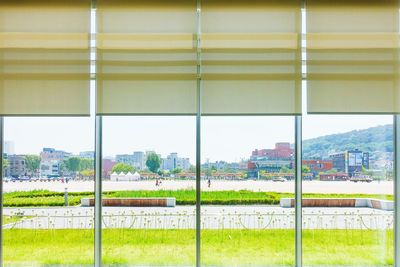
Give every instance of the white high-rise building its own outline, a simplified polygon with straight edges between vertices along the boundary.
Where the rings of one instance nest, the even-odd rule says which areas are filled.
[[[176,168],[180,168],[184,170],[186,170],[190,168],[190,163],[189,158],[181,158],[177,156],[179,155],[175,152],[176,153],[169,153],[171,154],[167,156],[167,158],[162,159],[162,169],[166,170],[170,170],[170,171]]]
[[[134,167],[139,170],[143,170],[145,167],[145,153],[141,151],[135,151],[133,154],[133,159]]]

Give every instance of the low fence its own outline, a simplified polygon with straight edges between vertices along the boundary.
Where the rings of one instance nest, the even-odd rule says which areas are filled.
[[[232,211],[218,210],[214,208],[210,210],[203,209],[201,213],[201,229],[294,229],[295,219],[294,209],[290,209],[282,211],[275,210],[260,212],[256,210],[246,212],[240,211]],[[376,230],[393,229],[393,213],[384,211],[369,209],[346,209],[342,211],[335,210],[331,211],[321,209],[303,212],[303,229],[372,229]],[[195,210],[175,212],[166,209],[155,212],[135,211],[104,211],[102,217],[102,228],[107,229],[111,228],[132,229],[195,229]],[[55,209],[49,212],[32,210],[21,210],[4,216],[13,222],[3,225],[4,229],[13,229],[17,228],[30,229],[90,229],[94,227],[94,221],[93,208],[84,210],[80,209],[72,209],[65,211]]]

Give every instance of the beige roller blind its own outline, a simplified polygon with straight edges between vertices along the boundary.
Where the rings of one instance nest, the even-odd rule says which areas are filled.
[[[300,15],[300,1],[292,0],[264,0],[234,1],[224,0],[202,0],[201,30],[202,72],[202,115],[246,114],[301,114],[301,80],[300,33],[301,20]]]
[[[399,42],[398,24],[399,22],[397,1],[391,0],[376,1],[372,0],[307,0],[307,66],[308,112],[313,113],[398,113],[400,109],[398,56]]]
[[[131,0],[97,0],[98,33],[97,38],[98,57],[97,62],[97,114],[105,115],[154,114],[195,114],[197,109],[196,104],[196,83],[197,75],[195,46],[196,18],[196,0],[174,0],[170,1],[154,0],[145,1]]]
[[[89,115],[89,83],[90,79],[89,40],[90,18],[90,0],[71,0],[67,1],[47,0],[2,0],[0,6],[0,115],[34,116],[39,115],[57,115],[64,116]]]

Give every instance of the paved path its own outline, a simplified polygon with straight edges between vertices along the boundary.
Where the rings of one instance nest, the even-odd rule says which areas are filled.
[[[240,229],[294,229],[294,209],[260,205],[238,206],[202,206],[201,226],[205,229],[225,229],[229,228]],[[154,207],[150,208],[141,207],[103,207],[103,228],[130,228],[153,229],[195,229],[195,206],[178,206],[173,208]],[[309,229],[393,229],[393,212],[384,211],[367,208],[303,208],[303,228]],[[83,228],[88,229],[93,228],[93,215],[94,209],[89,207],[71,207],[67,208],[3,208],[4,215],[12,215],[19,214],[27,217],[18,223],[6,224],[4,228],[56,229],[75,228]]]
[[[365,183],[356,183],[348,181],[343,182],[315,181],[303,181],[303,193],[346,193],[383,194],[393,194],[393,182],[389,181]],[[213,180],[210,189],[207,186],[206,180],[202,182],[202,190],[206,191],[221,190],[241,190],[262,191],[285,192],[294,192],[294,181],[283,182],[261,181],[248,180],[244,181],[223,181]],[[67,187],[69,192],[94,192],[94,181],[72,181],[68,183],[63,183],[59,181],[47,182],[25,182],[10,182],[4,183],[4,192],[23,191],[42,189],[61,192]],[[110,182],[112,181],[103,181],[103,191],[140,190],[160,190],[195,189],[195,181],[169,180],[165,180],[160,187],[156,187],[154,181]]]

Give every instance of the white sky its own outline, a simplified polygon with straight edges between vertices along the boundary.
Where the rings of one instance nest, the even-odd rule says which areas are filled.
[[[195,117],[105,117],[103,121],[103,155],[108,156],[136,151],[154,150],[158,153],[165,156],[171,152],[178,152],[180,156],[190,158],[193,164],[195,157]],[[248,157],[253,149],[273,147],[275,142],[294,142],[294,117],[261,117],[202,117],[202,161],[208,160],[213,161],[219,160],[236,161]],[[52,147],[75,153],[94,149],[94,117],[89,118],[5,118],[5,140],[12,140],[15,144],[15,152],[21,154],[33,153],[37,154],[45,147]],[[344,132],[392,123],[392,116],[356,115],[358,116],[309,115],[303,117],[303,139],[307,139],[328,134]]]

